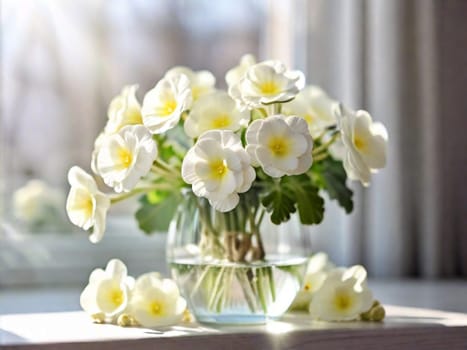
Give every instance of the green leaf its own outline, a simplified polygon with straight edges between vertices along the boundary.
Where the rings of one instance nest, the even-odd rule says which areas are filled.
[[[312,175],[320,187],[327,191],[331,199],[334,199],[338,201],[339,205],[345,209],[346,213],[352,212],[353,208],[353,199],[352,201],[353,192],[346,185],[347,176],[341,161],[338,161],[330,157],[327,158],[312,165]]]
[[[261,198],[261,202],[268,212],[271,212],[271,220],[275,225],[290,220],[290,215],[298,210],[300,220],[302,224],[317,224],[322,221],[324,214],[324,200],[319,194],[319,188],[313,184],[311,178],[304,174],[296,176],[284,176],[278,181],[265,181],[265,186]]]
[[[290,219],[290,215],[296,211],[294,197],[293,199],[292,193],[283,190],[281,186],[276,183],[272,183],[269,187],[265,188],[265,192],[263,194],[261,202],[268,212],[271,212],[271,221],[277,225]]]
[[[171,194],[171,192],[166,190],[153,190],[155,191],[148,192],[146,195],[146,199],[148,203],[152,205],[157,204],[161,202],[167,197]]]
[[[158,147],[158,157],[168,163],[173,163],[180,164],[186,152],[191,145],[186,144],[187,140],[182,127],[178,126],[170,130],[164,134],[159,134],[152,136],[157,143]],[[183,137],[179,136],[183,132]]]
[[[282,179],[284,190],[293,193],[296,199],[298,211],[301,223],[309,225],[314,224],[318,224],[323,220],[324,214],[324,200],[319,194],[319,188],[313,184],[311,178],[304,174],[301,175],[285,177]]]
[[[143,196],[140,200],[141,206],[135,214],[139,228],[143,231],[148,234],[156,232],[167,232],[170,222],[176,211],[178,205],[181,200],[181,196],[178,192],[173,192],[169,195],[164,197],[164,199],[156,204],[151,202],[154,198]]]

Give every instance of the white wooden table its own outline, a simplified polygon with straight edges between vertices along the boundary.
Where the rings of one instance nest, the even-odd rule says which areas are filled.
[[[0,292],[0,349],[104,349],[118,350],[123,349],[214,349],[218,350],[239,349],[243,350],[254,349],[344,349],[348,350],[357,349],[462,349],[467,350],[467,313],[442,311],[404,306],[394,306],[386,304],[387,316],[384,323],[349,322],[341,323],[329,323],[312,321],[305,315],[295,314],[287,315],[279,321],[259,326],[208,326],[195,323],[185,324],[163,329],[123,328],[117,326],[93,324],[83,312],[78,311],[29,313],[6,313],[2,310],[13,311],[15,302],[18,312],[24,311],[19,304],[24,305],[28,294],[36,296],[36,303],[42,301],[46,305],[63,303],[63,310],[69,310],[71,305],[64,305],[71,300],[57,292],[43,290],[38,292]],[[396,282],[380,284],[374,283],[372,288],[383,302],[390,298],[382,292],[393,289],[398,292],[402,303],[416,304],[416,300],[427,303],[432,297],[441,301],[452,300],[451,309],[457,305],[462,311],[467,305],[467,283],[459,281],[444,288],[438,284],[433,284],[432,292],[427,292],[429,284],[417,283],[401,283],[398,288]],[[69,296],[74,298],[79,294],[79,290],[69,289]],[[28,308],[33,309],[32,301]],[[75,309],[76,303],[71,309]]]

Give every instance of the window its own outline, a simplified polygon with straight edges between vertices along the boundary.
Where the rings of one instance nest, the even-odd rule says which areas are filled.
[[[210,69],[217,78],[218,86],[224,86],[224,73],[235,64],[243,53],[252,53],[259,57],[268,56],[275,39],[283,45],[282,56],[291,60],[287,31],[277,31],[270,21],[282,22],[291,16],[277,16],[283,11],[287,12],[290,6],[263,0],[219,1],[200,0],[195,2],[178,0],[149,1],[43,0],[7,0],[2,3],[2,50],[3,60],[2,77],[3,97],[1,115],[1,211],[2,218],[0,236],[0,286],[84,282],[92,268],[104,265],[112,256],[124,259],[133,273],[165,269],[164,235],[144,236],[138,229],[132,215],[137,203],[126,204],[113,209],[109,219],[106,238],[98,245],[93,245],[85,239],[84,233],[69,224],[63,209],[68,187],[66,176],[68,170],[74,163],[88,170],[94,140],[105,123],[107,105],[125,84],[138,83],[140,87],[139,98],[158,81],[167,69],[175,65],[187,65],[194,69]],[[19,189],[25,187],[18,204],[14,205]]]

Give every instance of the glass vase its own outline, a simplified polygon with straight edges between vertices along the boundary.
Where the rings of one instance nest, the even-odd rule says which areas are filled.
[[[240,201],[237,207],[230,212],[222,213],[213,209],[206,199],[197,197],[191,191],[184,193],[184,201],[179,207],[170,225],[168,239],[167,256],[172,275],[198,322],[237,324],[264,323],[269,320],[278,318],[286,312],[300,288],[309,250],[309,245],[297,217],[293,217],[287,222],[277,226],[270,222],[269,215],[261,205],[255,192],[251,191],[240,195]]]

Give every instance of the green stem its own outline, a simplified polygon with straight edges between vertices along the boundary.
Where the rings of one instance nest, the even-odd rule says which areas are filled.
[[[315,156],[313,156],[313,162],[317,162],[325,159],[330,156],[328,152],[324,152],[320,154],[318,154]]]
[[[126,193],[111,198],[111,204],[114,204],[129,198],[135,195],[143,193],[146,193],[157,190],[169,190],[173,189],[173,187],[166,184],[160,184],[156,185],[147,187],[137,188],[128,193]]]
[[[318,137],[314,138],[315,141],[320,141],[328,132],[333,131],[336,129],[337,125],[335,123],[334,125],[328,126],[326,127]]]
[[[225,268],[227,267],[223,266],[220,269],[219,274],[218,274],[213,287],[211,297],[208,303],[208,309],[213,309],[217,300],[218,296],[218,294],[221,290],[222,283],[221,285],[221,283]]]
[[[219,313],[222,311],[224,302],[225,300],[225,296],[227,289],[231,286],[226,285],[225,280],[224,282],[221,286],[219,291],[214,305],[216,306],[216,312]]]
[[[281,103],[274,103],[273,106],[273,113],[276,114],[280,114],[282,110],[282,106]]]
[[[339,131],[338,133],[337,131],[331,138],[330,140],[316,148],[312,150],[312,156],[314,156],[326,150],[331,144],[335,142],[340,135]]]
[[[160,176],[164,177],[164,180],[170,181],[170,179],[174,179],[178,178],[180,174],[173,170],[170,170],[163,167],[157,165],[153,165],[151,168],[152,172]]]
[[[205,266],[205,267],[201,275],[198,279],[196,283],[191,292],[191,298],[193,298],[193,297],[202,284],[204,280],[207,276],[209,272],[210,268],[210,266]]]
[[[257,271],[256,281],[258,294],[258,297],[264,313],[267,313],[267,304],[265,295],[263,285],[264,280],[261,268],[258,268]]]
[[[271,293],[273,303],[276,299],[276,295],[275,286],[273,275],[272,267],[267,267],[266,269],[268,276],[268,277]]]
[[[248,269],[237,269],[236,273],[237,277],[237,281],[238,280],[241,287],[249,308],[253,314],[256,310],[256,305],[255,292],[253,286],[247,275],[248,271]]]
[[[259,230],[260,227],[265,214],[265,212],[264,208],[261,208],[261,213],[256,224],[255,223],[256,228],[258,228]]]
[[[159,158],[158,157],[155,161],[155,163],[161,167],[165,168],[168,171],[178,173],[178,171],[172,167],[172,166],[161,159]]]

